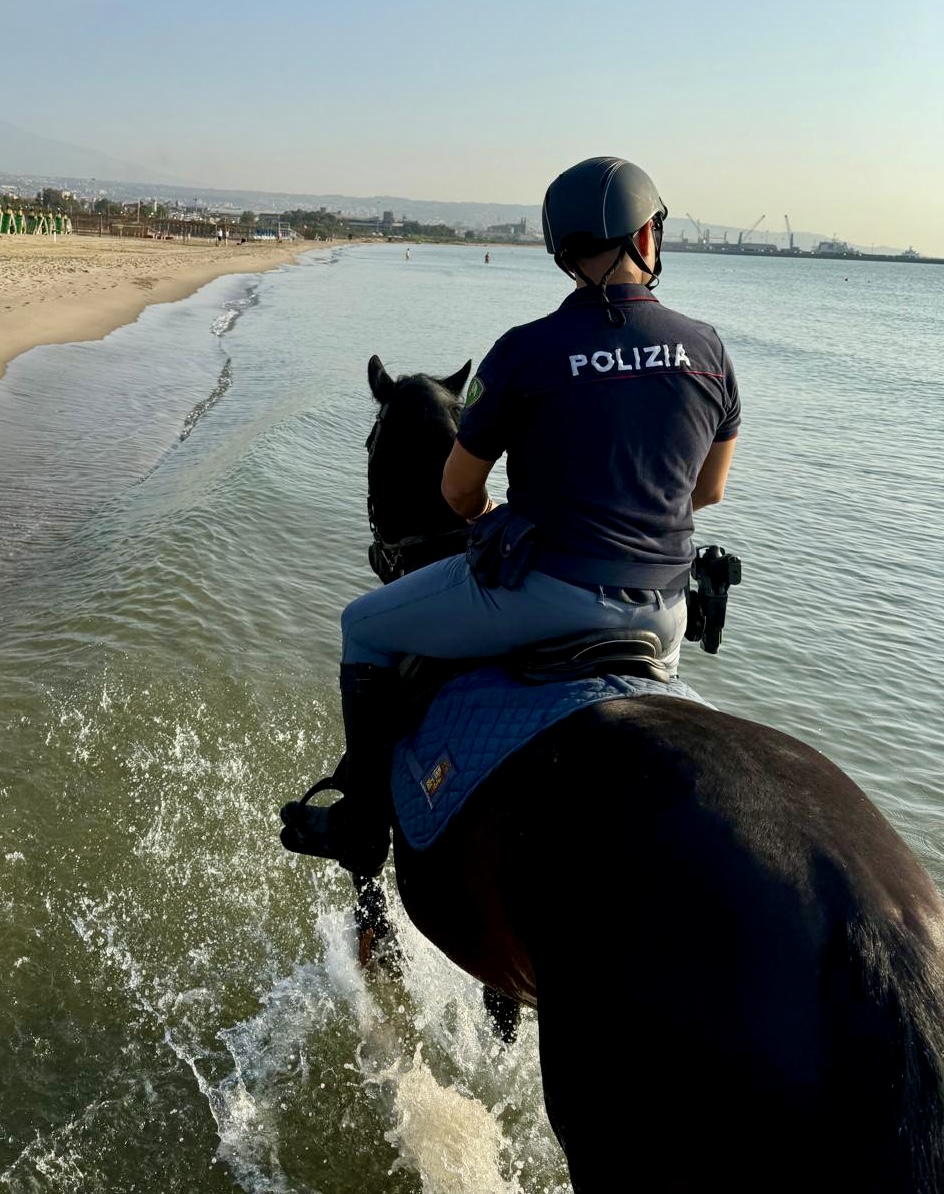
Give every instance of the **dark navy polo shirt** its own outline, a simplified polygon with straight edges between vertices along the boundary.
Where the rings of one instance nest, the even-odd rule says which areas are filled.
[[[612,285],[606,290],[612,303],[625,313],[625,327],[611,327],[596,288],[577,289],[549,316],[509,330],[489,351],[471,382],[458,433],[460,445],[481,460],[496,460],[507,452],[508,500],[514,509],[535,523],[541,533],[537,569],[569,581],[642,588],[678,588],[684,584],[693,555],[692,491],[711,444],[735,437],[741,420],[736,377],[715,329],[665,307],[642,285]]]

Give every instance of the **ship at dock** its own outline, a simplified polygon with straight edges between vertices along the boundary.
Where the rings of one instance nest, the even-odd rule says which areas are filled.
[[[944,258],[927,257],[920,254],[912,247],[898,254],[865,252],[838,238],[826,239],[807,249],[798,248],[788,217],[784,216],[787,242],[786,246],[753,236],[766,216],[760,216],[750,228],[738,232],[736,239],[731,239],[727,230],[719,237],[712,237],[711,231],[692,216],[685,213],[697,233],[694,239],[687,236],[684,229],[678,238],[668,238],[663,241],[662,250],[669,252],[710,253],[715,255],[785,257],[821,259],[944,264]]]

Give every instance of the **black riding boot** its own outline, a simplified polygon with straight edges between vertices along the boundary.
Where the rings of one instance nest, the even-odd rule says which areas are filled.
[[[344,792],[342,798],[327,808],[296,801],[283,806],[280,814],[285,825],[281,835],[283,846],[294,851],[333,859],[357,876],[370,877],[380,873],[388,853],[391,818],[390,771],[392,747],[397,733],[399,713],[396,703],[399,669],[367,664],[341,664],[340,685],[347,754],[334,777],[322,781],[311,791],[335,788]]]

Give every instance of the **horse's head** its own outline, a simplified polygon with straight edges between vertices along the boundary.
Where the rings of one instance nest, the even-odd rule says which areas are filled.
[[[464,550],[465,520],[453,512],[441,495],[442,470],[454,442],[462,405],[461,394],[471,369],[471,360],[449,378],[435,378],[421,373],[391,378],[376,354],[368,363],[368,381],[379,408],[368,442],[368,508],[374,540],[369,553],[372,568],[384,583],[433,561]]]

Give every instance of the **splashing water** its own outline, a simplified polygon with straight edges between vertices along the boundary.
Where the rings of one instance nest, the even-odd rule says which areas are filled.
[[[15,1035],[31,1014],[55,1022],[42,1048],[16,1058],[24,1090],[55,1079],[70,1043],[83,1055],[82,1070],[62,1104],[74,1110],[34,1130],[12,1123],[22,1142],[0,1169],[0,1188],[21,1192],[41,1189],[80,1194],[152,1188],[143,1178],[156,1164],[162,1191],[242,1190],[257,1194],[325,1194],[356,1189],[433,1194],[513,1194],[567,1191],[566,1167],[543,1113],[534,1018],[526,1015],[517,1045],[507,1049],[493,1038],[477,985],[434,949],[408,922],[388,874],[386,892],[403,956],[401,973],[366,972],[358,965],[351,884],[338,867],[283,852],[277,837],[277,791],[302,758],[313,771],[338,745],[332,710],[317,696],[291,721],[278,694],[264,710],[252,694],[228,682],[152,684],[143,689],[114,670],[84,700],[68,699],[31,723],[32,737],[69,766],[59,823],[51,819],[43,831],[60,832],[68,864],[50,884],[34,839],[19,850],[20,886],[13,899],[32,908],[38,925],[31,949],[18,954],[19,1001],[11,1017]],[[64,968],[74,979],[58,991],[52,1012],[42,976]]]

